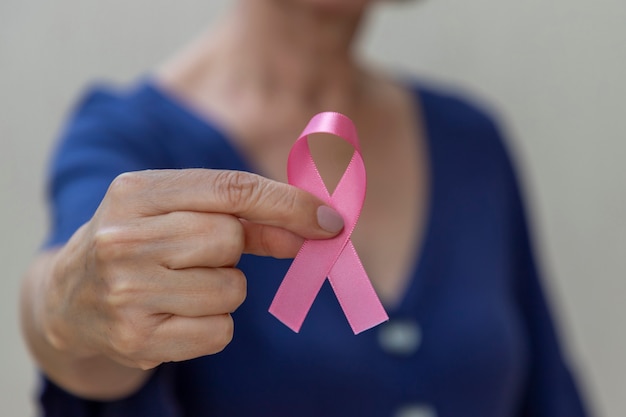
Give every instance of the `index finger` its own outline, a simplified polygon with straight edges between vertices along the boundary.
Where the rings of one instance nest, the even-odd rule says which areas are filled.
[[[271,180],[255,174],[241,171],[201,169],[187,169],[183,170],[158,170],[133,172],[120,175],[113,182],[109,192],[128,201],[132,201],[135,206],[130,208],[137,214],[146,216],[163,214],[178,211],[192,211],[230,214],[257,223],[284,228],[305,238],[328,238],[336,235],[343,227],[343,220],[338,213],[312,194],[290,185]]]

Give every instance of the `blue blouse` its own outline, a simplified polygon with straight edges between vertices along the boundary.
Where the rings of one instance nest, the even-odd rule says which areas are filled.
[[[562,352],[536,270],[516,178],[496,125],[482,109],[450,94],[421,86],[413,88],[425,121],[431,169],[431,194],[425,241],[416,256],[410,285],[400,305],[389,311],[390,322],[356,336],[352,334],[329,284],[325,283],[298,335],[292,332],[266,311],[291,261],[244,255],[239,266],[248,276],[248,298],[234,314],[235,338],[222,353],[184,362],[163,364],[140,391],[120,401],[104,403],[79,399],[42,377],[41,404],[45,417],[196,417],[307,416],[490,417],[580,417],[586,415]],[[46,246],[64,244],[79,226],[90,219],[114,177],[123,172],[147,169],[196,167],[247,170],[251,168],[221,132],[148,81],[121,92],[105,87],[93,88],[79,104],[63,135],[51,163],[48,186],[52,226]]]

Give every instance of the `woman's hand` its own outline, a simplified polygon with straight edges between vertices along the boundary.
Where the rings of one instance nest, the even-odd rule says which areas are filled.
[[[294,257],[304,238],[330,238],[344,226],[341,217],[313,196],[291,186],[243,172],[199,170],[149,171],[123,174],[113,182],[96,213],[56,255],[53,269],[46,280],[38,314],[43,335],[55,349],[81,357],[104,356],[128,367],[150,369],[164,362],[185,360],[221,351],[232,340],[233,322],[230,315],[246,298],[246,278],[236,266],[243,252],[278,257]]]

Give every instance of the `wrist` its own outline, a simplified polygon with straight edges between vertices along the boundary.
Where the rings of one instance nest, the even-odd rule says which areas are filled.
[[[43,338],[44,342],[57,351],[81,359],[97,356],[97,352],[87,348],[79,336],[77,338],[77,331],[73,326],[76,322],[71,316],[77,316],[70,312],[71,283],[72,277],[71,259],[79,252],[70,241],[63,247],[51,254],[47,265],[48,273],[44,274],[33,290],[37,301],[33,303],[34,313],[34,320],[36,328]]]

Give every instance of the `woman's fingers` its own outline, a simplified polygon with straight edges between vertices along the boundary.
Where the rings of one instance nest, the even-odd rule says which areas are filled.
[[[155,263],[171,269],[178,269],[206,267],[231,267],[237,264],[242,253],[281,258],[294,257],[305,239],[282,228],[254,223],[225,214],[190,212],[175,212],[167,214],[136,219],[123,226],[108,229],[106,241],[117,247],[116,254],[129,260],[150,259]]]
[[[108,356],[127,366],[149,369],[163,362],[184,360],[218,352],[226,346],[232,338],[233,326],[230,314],[244,301],[246,294],[246,278],[240,270],[233,268],[198,268],[175,270],[159,267],[159,271],[136,279],[130,278],[118,280],[109,290],[105,311],[111,319],[104,328]]]
[[[112,286],[108,299],[111,306],[122,311],[126,309],[133,311],[139,307],[147,314],[169,314],[188,317],[196,317],[235,312],[245,299],[247,286],[245,277],[241,270],[234,268],[192,268],[181,270],[170,270],[161,266],[156,274],[137,279],[128,279],[117,287]]]
[[[234,323],[229,313],[216,315],[200,317],[187,317],[163,314],[152,317],[153,325],[150,329],[136,329],[131,326],[118,326],[109,337],[109,356],[124,365],[146,369],[153,368],[164,362],[174,362],[192,359],[202,356],[217,353],[224,349],[233,338]]]
[[[230,314],[220,314],[211,316],[192,318],[173,316],[161,323],[156,329],[152,338],[155,347],[153,353],[164,362],[171,361],[181,361],[219,352],[225,348],[233,338],[234,324]]]
[[[239,260],[245,244],[244,228],[237,218],[229,214],[180,211],[154,216],[137,219],[126,227],[131,228],[128,232],[138,244],[131,245],[124,254],[129,258],[147,258],[158,264],[171,269],[181,269],[195,267],[230,267],[235,265]]]

